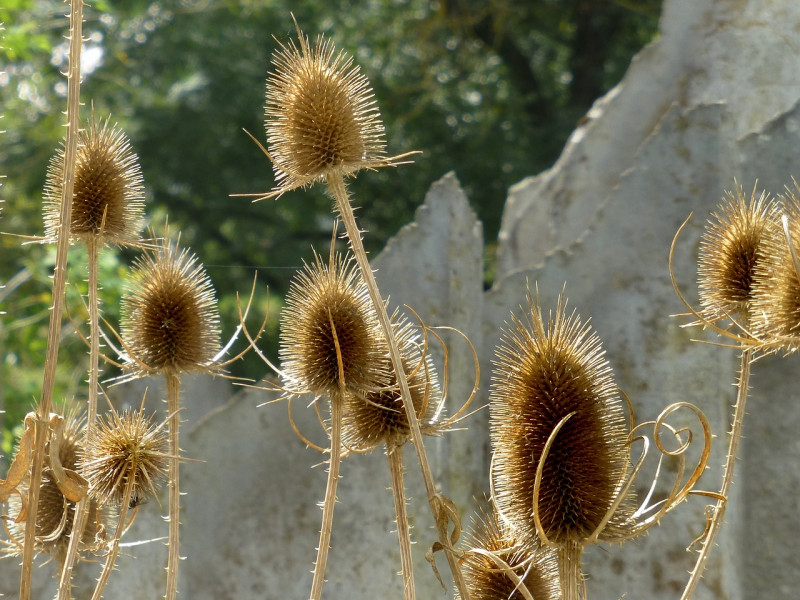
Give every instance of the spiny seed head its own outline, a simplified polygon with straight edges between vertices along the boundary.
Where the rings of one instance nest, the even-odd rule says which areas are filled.
[[[701,238],[698,262],[699,291],[702,314],[712,322],[727,317],[748,320],[754,296],[754,281],[758,261],[763,260],[765,244],[772,243],[779,232],[778,208],[765,191],[757,194],[755,186],[748,202],[741,186],[737,186],[734,194],[728,190],[717,212],[713,213]]]
[[[137,156],[132,150],[127,137],[122,130],[110,126],[107,118],[102,125],[92,120],[87,129],[80,130],[76,157],[70,231],[71,239],[87,241],[91,237],[106,243],[127,244],[137,242],[143,222],[144,194],[143,180]],[[50,162],[44,192],[45,201],[44,210],[45,234],[48,239],[57,240],[60,225],[61,199],[65,168],[65,151],[63,145]]]
[[[567,315],[566,299],[560,295],[554,317],[551,312],[545,326],[539,301],[528,292],[530,316],[524,322],[514,314],[497,350],[490,400],[490,429],[494,460],[495,501],[498,512],[510,521],[520,542],[533,545],[537,538],[534,516],[535,509],[545,534],[553,544],[582,543],[598,528],[616,498],[618,487],[627,471],[629,454],[625,413],[598,337],[575,313]],[[573,413],[557,434],[544,463],[538,502],[533,506],[534,489],[537,467],[549,438],[561,420]],[[613,532],[630,505],[625,503],[604,531]]]
[[[286,389],[292,394],[337,395],[340,391],[340,367],[337,354],[337,341],[341,356],[345,393],[361,396],[386,384],[388,379],[385,345],[368,291],[351,258],[344,259],[338,255],[332,256],[330,264],[325,264],[317,254],[314,263],[306,265],[292,280],[281,317],[280,354]]]
[[[772,237],[764,246],[764,259],[758,265],[756,276],[755,297],[753,303],[753,322],[752,327],[755,337],[774,350],[795,351],[800,347],[800,263],[797,259],[800,253],[800,186],[795,182],[795,189],[786,188],[786,193],[780,196],[786,221],[786,231]]]
[[[500,565],[490,557],[472,550],[479,549],[492,553],[511,567],[535,600],[553,600],[559,597],[558,566],[555,551],[548,547],[531,548],[518,544],[511,528],[502,526],[493,509],[485,510],[481,508],[478,516],[473,519],[472,527],[467,530],[462,545],[466,555],[462,563],[462,571],[472,599],[479,600],[523,600],[524,597],[513,580],[502,570]]]
[[[345,400],[342,428],[342,437],[345,447],[360,450],[371,449],[382,443],[391,446],[402,445],[411,438],[411,432],[396,375],[386,355],[387,369],[391,369],[391,377],[388,385],[367,392],[365,396],[349,395]],[[401,354],[401,359],[408,382],[414,408],[423,434],[436,434],[440,415],[436,410],[441,398],[441,392],[432,360],[412,325],[396,312],[392,320],[393,331]]]
[[[145,254],[135,262],[128,290],[121,303],[121,330],[130,358],[129,367],[145,374],[161,372],[183,373],[205,371],[213,367],[213,359],[219,350],[220,326],[214,291],[205,269],[188,249],[179,249],[176,245],[166,244],[156,250]]]
[[[82,473],[89,483],[90,494],[101,504],[111,503],[120,504],[123,500],[126,488],[131,483],[130,501],[135,502],[157,494],[156,485],[166,477],[169,465],[169,454],[168,433],[161,425],[152,425],[152,415],[146,418],[141,411],[124,411],[121,415],[114,410],[98,420],[96,431],[88,443],[87,455],[82,468]]]
[[[268,146],[277,184],[272,195],[279,195],[287,191],[310,184],[335,171],[343,175],[352,175],[364,168],[373,168],[398,164],[385,157],[384,127],[368,80],[345,52],[336,51],[333,43],[320,35],[314,48],[298,27],[298,47],[293,40],[286,45],[279,42],[280,50],[273,57],[273,70],[268,76],[266,89],[265,122]]]
[[[59,488],[50,465],[49,441],[46,446],[40,488],[39,501],[36,518],[36,551],[51,555],[61,562],[66,555],[72,530],[76,503],[67,500]],[[79,415],[77,409],[69,408],[64,416],[65,422],[58,454],[62,468],[74,471],[79,471],[84,460],[84,450],[83,443],[85,426],[84,415]],[[101,515],[97,503],[90,499],[89,517],[81,541],[80,550],[93,552],[101,549],[103,545],[104,528]],[[12,538],[19,543],[24,537],[26,523],[9,521],[9,532]],[[8,501],[11,514],[18,514],[21,507],[18,495],[12,494]],[[21,554],[23,547],[19,544],[11,544],[4,550],[11,555]],[[23,497],[27,497],[30,482],[27,476],[18,489]]]

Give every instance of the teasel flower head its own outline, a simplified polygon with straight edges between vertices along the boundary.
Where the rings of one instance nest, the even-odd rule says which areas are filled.
[[[336,171],[342,176],[353,175],[362,170],[403,164],[407,154],[390,158],[385,155],[384,128],[369,81],[345,52],[336,50],[332,42],[320,35],[314,47],[297,26],[298,42],[279,43],[280,49],[273,57],[273,70],[268,76],[266,88],[265,121],[268,148],[265,152],[272,162],[277,186],[263,198],[278,196],[290,190],[309,185]]]
[[[755,186],[748,202],[741,186],[737,185],[734,192],[727,191],[717,211],[712,214],[700,241],[698,264],[699,291],[701,308],[700,313],[708,321],[713,322],[726,318],[739,320],[743,326],[750,320],[758,263],[764,259],[766,246],[774,244],[779,232],[778,208],[765,191],[758,193]]]
[[[385,345],[368,291],[351,257],[344,258],[332,251],[329,263],[325,264],[317,254],[313,263],[305,265],[292,280],[281,317],[280,354],[284,389],[290,395],[312,394],[316,396],[340,394],[340,375],[343,376],[345,393],[361,396],[385,386],[389,379]]]
[[[87,442],[87,453],[81,471],[89,484],[89,494],[101,504],[120,504],[123,500],[127,486],[131,485],[130,500],[132,504],[157,495],[156,486],[166,478],[169,465],[169,446],[168,433],[163,424],[153,424],[153,416],[144,416],[143,407],[138,411],[125,410],[122,414],[113,409],[98,421],[97,429]]]
[[[137,155],[133,152],[128,139],[122,130],[110,125],[108,117],[103,123],[96,122],[93,117],[87,128],[80,131],[75,168],[74,190],[72,203],[70,235],[73,240],[84,241],[93,238],[103,243],[128,245],[137,243],[143,223],[144,195],[143,179]],[[61,198],[65,167],[64,145],[50,161],[44,192],[44,218],[46,239],[56,241],[60,226]]]
[[[126,365],[136,376],[163,373],[214,372],[220,345],[220,331],[219,316],[213,286],[203,266],[188,249],[180,249],[178,245],[166,242],[155,250],[146,252],[135,263],[128,289],[121,302],[121,331],[126,353]]]
[[[498,346],[490,396],[490,429],[493,454],[493,498],[499,514],[510,523],[519,542],[533,547],[541,536],[543,542],[553,546],[582,545],[609,537],[615,538],[635,509],[632,496],[621,499],[617,496],[628,473],[630,452],[625,411],[598,336],[574,312],[567,314],[567,301],[561,293],[554,314],[550,313],[545,323],[539,301],[528,291],[529,316],[524,320],[514,315]],[[537,470],[540,477],[537,491]],[[613,515],[605,521],[612,509]]]
[[[387,352],[385,359],[387,369],[391,370],[391,376],[387,385],[367,391],[365,395],[349,394],[345,400],[342,433],[343,444],[346,448],[359,451],[368,450],[385,443],[388,447],[402,445],[412,437],[396,375],[390,364]],[[442,419],[443,397],[434,365],[426,344],[415,331],[416,327],[396,311],[392,318],[392,325],[406,375],[415,411],[423,434],[434,435],[441,432],[450,423]]]
[[[558,563],[553,548],[543,547],[533,548],[517,543],[512,529],[501,521],[493,508],[485,509],[481,507],[477,516],[473,518],[472,526],[468,528],[461,544],[464,554],[462,569],[471,597],[477,600],[524,600],[525,596],[519,587],[523,587],[534,600],[554,600],[559,597]]]
[[[59,485],[56,473],[63,469],[78,473],[85,458],[85,417],[72,405],[65,411],[63,427],[59,441],[57,454],[60,467],[51,463],[51,445],[55,443],[52,439],[46,444],[36,521],[35,551],[50,555],[61,563],[66,555],[71,535],[77,503],[66,498]],[[89,514],[79,550],[98,553],[104,546],[105,530],[103,523],[110,515],[102,514],[95,500],[90,500]],[[13,556],[21,555],[26,522],[9,521],[8,531],[10,539],[4,551]],[[19,497],[13,494],[8,501],[10,514],[18,514],[21,508]],[[27,477],[19,489],[22,497],[27,497],[29,482]]]
[[[783,231],[771,238],[765,246],[765,258],[758,265],[753,307],[753,326],[754,335],[763,345],[763,349],[793,352],[800,348],[800,261],[797,256],[800,251],[800,186],[794,181],[794,190],[788,187],[785,194],[781,195]]]

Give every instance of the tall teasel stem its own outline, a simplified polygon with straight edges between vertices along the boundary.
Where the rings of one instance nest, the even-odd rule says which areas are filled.
[[[583,552],[582,544],[571,541],[558,548],[558,566],[562,600],[580,600],[581,596],[582,581],[581,566],[581,556]]]
[[[45,364],[42,387],[42,393],[37,412],[35,444],[28,497],[28,518],[25,531],[22,561],[19,599],[26,600],[30,598],[37,514],[44,452],[48,429],[48,418],[51,411],[60,336],[68,250],[70,238],[71,212],[79,120],[80,88],[80,59],[82,35],[82,0],[70,0],[70,35],[67,118],[67,130],[65,148],[65,170],[61,206],[61,216],[53,281],[53,303],[51,308]]]
[[[180,402],[180,377],[172,371],[166,371],[165,375],[167,390],[167,399],[169,418],[168,426],[169,434],[169,532],[166,600],[173,600],[177,597],[178,579],[178,565],[180,558],[179,550],[180,500],[179,470],[180,458],[179,436],[180,416],[179,412]]]
[[[703,541],[702,547],[688,582],[680,600],[688,600],[692,597],[703,574],[708,557],[715,544],[716,538],[722,525],[729,493],[732,485],[734,468],[742,433],[748,389],[751,363],[753,356],[753,349],[748,347],[743,350],[741,356],[740,374],[737,386],[737,395],[727,455],[722,482],[719,493],[721,497],[716,503],[708,530]]]
[[[469,600],[469,594],[448,534],[448,518],[442,518],[441,498],[436,489],[432,473],[425,449],[406,374],[403,368],[401,354],[393,334],[391,322],[380,294],[361,239],[361,233],[357,225],[342,174],[332,170],[324,179],[335,201],[358,265],[376,311],[381,328],[386,339],[392,366],[395,371],[411,433],[411,438],[416,449],[430,506],[433,512],[440,541],[444,549],[449,566],[462,599]]]
[[[317,600],[321,598],[322,587],[324,582],[332,530],[334,510],[341,463],[342,402],[342,398],[337,394],[332,394],[330,399],[331,413],[331,425],[330,436],[331,446],[327,481],[325,495],[322,508],[323,512],[319,543],[313,576],[310,600]]]
[[[403,446],[399,444],[387,444],[386,453],[389,463],[391,475],[399,542],[401,553],[401,562],[404,590],[404,600],[412,600],[416,599],[411,550],[410,528],[407,511],[404,484],[404,469],[402,457]]]
[[[86,432],[87,440],[91,440],[95,432],[97,413],[97,403],[99,392],[99,311],[98,284],[98,261],[99,249],[97,240],[92,237],[86,239],[88,259],[88,281],[90,336],[90,355],[87,423]],[[71,583],[73,568],[88,516],[90,504],[85,497],[77,504],[73,525],[71,537],[67,552],[61,572],[59,584],[58,600],[66,600],[70,597]]]
[[[125,485],[118,520],[113,539],[104,564],[103,570],[93,593],[91,600],[100,600],[110,575],[114,568],[119,551],[119,546],[122,534],[125,527],[127,516],[127,510],[130,504],[133,489],[135,482],[135,477],[129,477]]]

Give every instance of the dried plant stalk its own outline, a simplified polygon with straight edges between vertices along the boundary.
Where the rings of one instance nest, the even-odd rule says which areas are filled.
[[[411,549],[410,528],[408,517],[404,484],[402,452],[403,445],[387,446],[386,453],[389,463],[391,476],[399,543],[401,552],[401,565],[403,581],[403,594],[404,600],[414,600],[416,597]]]
[[[69,66],[67,104],[67,130],[65,146],[65,168],[61,204],[61,218],[53,280],[53,304],[51,309],[41,397],[37,411],[35,443],[30,488],[28,494],[28,514],[37,515],[41,472],[48,429],[47,422],[51,411],[60,336],[63,301],[66,282],[66,267],[70,233],[72,200],[74,185],[74,174],[79,122],[80,90],[80,59],[82,35],[82,0],[70,0]],[[34,551],[36,530],[35,519],[29,519],[25,531],[21,571],[19,600],[30,600]]]

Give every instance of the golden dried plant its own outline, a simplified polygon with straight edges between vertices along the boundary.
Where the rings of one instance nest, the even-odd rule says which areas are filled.
[[[104,243],[123,244],[136,244],[143,224],[144,194],[143,180],[137,155],[133,151],[124,132],[109,124],[109,118],[99,124],[93,117],[88,126],[79,132],[71,215],[70,237],[74,240],[97,239]],[[51,158],[44,190],[44,218],[46,239],[57,240],[60,224],[62,187],[64,178],[65,164],[64,146]]]
[[[395,373],[391,369],[387,350],[382,358],[391,374],[390,380],[383,386],[367,391],[365,395],[350,394],[345,397],[343,417],[343,445],[350,450],[363,451],[372,449],[383,444],[389,447],[404,445],[410,438],[411,433]],[[417,334],[413,325],[398,313],[394,313],[393,320],[394,335],[403,358],[403,367],[407,377],[414,407],[423,434],[432,435],[438,433],[450,423],[442,423],[442,392],[431,356],[426,346]]]
[[[328,265],[317,254],[313,263],[307,265],[292,279],[281,318],[280,353],[283,379],[286,392],[292,395],[312,394],[316,396],[340,394],[342,383],[346,393],[361,397],[382,389],[389,380],[389,369],[385,347],[376,316],[364,284],[350,257],[346,258],[332,252]]]
[[[166,372],[177,374],[213,370],[220,347],[220,333],[219,316],[212,284],[204,268],[190,251],[166,242],[162,246],[145,254],[136,260],[128,290],[122,300],[121,333],[127,355],[126,366],[137,376]]]
[[[63,417],[52,415],[51,424],[58,423],[58,434],[50,437],[46,445],[37,511],[35,520],[36,526],[35,551],[52,556],[60,564],[64,561],[70,541],[76,509],[77,497],[68,498],[71,488],[65,485],[64,473],[75,482],[74,474],[79,471],[85,459],[84,438],[86,418],[73,407],[69,407]],[[89,504],[88,519],[82,535],[79,550],[92,553],[99,552],[105,545],[105,521],[109,515],[100,511],[99,504],[92,500]],[[27,517],[18,497],[14,495],[8,499],[9,512],[26,517],[9,520],[8,530],[9,538],[5,551],[14,556],[22,554],[22,543]],[[30,483],[26,476],[19,488],[21,497],[25,497]]]
[[[512,530],[499,519],[493,507],[486,509],[481,507],[477,516],[473,518],[472,527],[467,530],[461,546],[464,550],[463,571],[473,600],[555,600],[559,594],[558,566],[555,552],[549,547],[530,548],[516,542]]]
[[[797,256],[800,249],[800,186],[795,180],[793,189],[787,186],[784,194],[780,195],[782,207],[783,230],[771,238],[765,246],[765,258],[757,269],[758,284],[755,288],[753,328],[755,336],[765,349],[776,351],[793,352],[800,348],[800,261]]]
[[[727,191],[717,211],[712,213],[700,241],[698,261],[698,274],[701,315],[708,321],[714,322],[724,319],[737,319],[744,328],[750,321],[757,272],[760,262],[764,260],[766,248],[775,244],[780,232],[778,207],[765,191],[758,192],[755,185],[748,201],[740,184],[735,186],[735,192]]]
[[[528,292],[529,316],[524,320],[514,315],[497,351],[490,401],[490,426],[493,455],[494,500],[500,514],[512,523],[520,541],[535,546],[540,532],[554,544],[584,543],[602,526],[628,472],[630,451],[625,411],[598,336],[573,312],[568,315],[566,298],[560,295],[555,312],[545,322],[538,299]],[[604,527],[609,533],[622,525],[633,512],[626,501]]]
[[[265,126],[269,151],[264,150],[272,162],[276,180],[276,188],[259,199],[276,196],[325,178],[334,171],[340,176],[353,175],[360,170],[399,165],[408,154],[390,158],[385,155],[384,127],[368,80],[345,52],[336,50],[333,43],[320,35],[313,48],[296,23],[299,47],[292,40],[287,44],[278,41],[280,49],[273,57],[273,71],[268,75],[265,108]]]
[[[99,421],[95,434],[87,442],[87,453],[80,471],[89,484],[89,493],[101,504],[121,504],[127,486],[131,485],[129,505],[157,495],[156,486],[166,478],[169,464],[168,435],[163,423],[153,425],[153,416],[146,416],[141,409],[135,412],[127,410],[121,414],[111,408]]]

